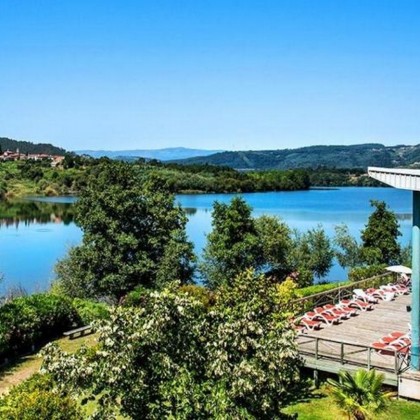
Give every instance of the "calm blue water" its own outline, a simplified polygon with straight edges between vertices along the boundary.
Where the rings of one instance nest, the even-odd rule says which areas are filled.
[[[0,293],[19,284],[30,292],[46,289],[54,277],[53,267],[57,260],[64,256],[69,247],[80,242],[82,233],[73,222],[70,215],[72,198],[44,198],[35,203],[38,207],[27,209],[16,217],[2,217],[5,210],[0,208],[0,271],[5,278],[0,285]],[[243,194],[248,203],[254,208],[254,215],[270,214],[280,217],[292,227],[304,231],[321,223],[329,235],[334,235],[334,226],[341,223],[347,224],[353,236],[359,237],[371,211],[369,200],[374,199],[385,201],[398,215],[402,231],[401,243],[405,245],[410,241],[411,227],[411,192],[387,188],[358,188],[348,187],[337,189],[327,189],[293,192],[279,192]],[[182,195],[177,197],[181,205],[188,210],[189,218],[187,231],[199,254],[205,243],[205,236],[211,229],[211,209],[214,201],[229,202],[234,194],[209,194],[207,195]],[[325,279],[336,281],[346,279],[346,273],[336,264]],[[43,214],[37,217],[37,211]],[[6,209],[9,213],[14,209]]]

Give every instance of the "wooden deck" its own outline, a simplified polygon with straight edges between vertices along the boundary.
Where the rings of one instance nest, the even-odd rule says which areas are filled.
[[[385,374],[385,382],[391,385],[396,385],[398,377],[408,366],[408,358],[405,354],[386,355],[380,354],[371,348],[371,344],[393,331],[408,332],[408,324],[410,320],[410,315],[405,307],[411,303],[411,295],[398,296],[391,302],[381,302],[375,305],[373,311],[362,312],[358,315],[347,320],[343,320],[340,324],[329,327],[325,326],[321,330],[299,335],[297,339],[300,353],[304,359],[307,367],[331,373],[335,373],[344,368],[351,371],[361,368],[373,368]]]

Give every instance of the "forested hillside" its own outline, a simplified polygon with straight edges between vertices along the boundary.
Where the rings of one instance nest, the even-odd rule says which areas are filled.
[[[176,161],[183,164],[207,164],[228,166],[237,169],[245,170],[309,168],[325,167],[330,168],[366,168],[370,166],[401,167],[420,167],[420,145],[410,146],[399,145],[391,147],[387,147],[381,144],[361,144],[348,146],[313,146],[294,149],[255,151],[235,151],[218,153],[210,156],[186,159]]]
[[[66,152],[66,150],[62,148],[54,146],[55,145],[44,143],[40,143],[36,144],[31,142],[14,140],[9,138],[4,137],[0,137],[0,145],[1,151],[11,150],[12,151],[16,151],[16,149],[19,149],[20,153],[27,154],[39,154],[60,155],[64,155]]]

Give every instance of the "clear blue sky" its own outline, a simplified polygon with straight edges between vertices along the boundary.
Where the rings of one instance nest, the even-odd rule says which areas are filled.
[[[212,149],[268,149],[320,144],[348,144],[374,141],[389,144],[420,144],[420,1],[390,0],[252,0],[129,1],[125,0],[0,0],[0,136],[37,141],[49,141],[69,149],[122,149],[182,146]]]

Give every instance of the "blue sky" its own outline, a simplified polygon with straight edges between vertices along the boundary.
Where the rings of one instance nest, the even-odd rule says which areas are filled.
[[[20,139],[51,142],[69,149],[115,149],[152,148],[180,146],[213,149],[272,149],[319,144],[349,144],[367,142],[380,142],[388,145],[420,143],[420,2],[400,0],[275,0],[231,1],[227,0],[151,1],[108,0],[0,0],[0,135]]]

